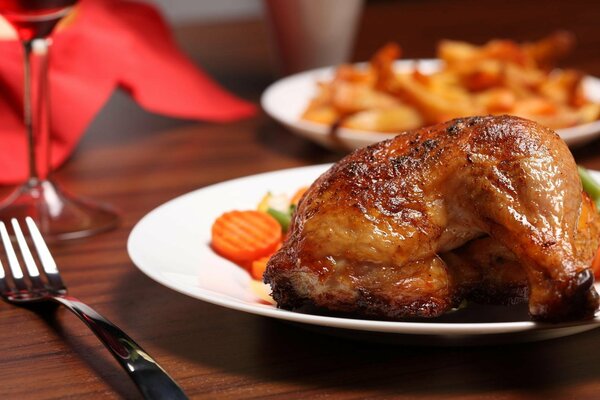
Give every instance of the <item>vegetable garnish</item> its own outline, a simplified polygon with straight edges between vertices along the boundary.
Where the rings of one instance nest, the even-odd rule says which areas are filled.
[[[281,226],[282,231],[286,233],[290,225],[292,216],[296,209],[297,202],[304,191],[302,189],[296,193],[292,199],[285,195],[275,195],[269,192],[262,198],[257,208],[260,211],[266,212],[276,219]]]
[[[586,168],[578,166],[578,171],[582,184],[584,190],[594,202],[596,206],[596,208],[600,213],[600,185],[592,176]],[[592,266],[591,267],[594,272],[595,277],[597,281],[600,280],[600,248],[598,248],[596,255],[592,262]]]
[[[282,239],[282,230],[278,221],[267,213],[253,210],[233,211],[225,213],[215,220],[212,227],[212,246],[214,250],[229,260],[240,263],[247,263],[272,254],[278,247]]]
[[[578,170],[584,191],[588,194],[595,203],[598,210],[600,210],[600,185],[591,175],[588,170],[583,167],[578,166]]]
[[[291,205],[297,206],[299,202],[304,194],[308,189],[308,187],[301,187],[301,188],[296,191],[296,192],[292,197],[290,201]]]
[[[291,198],[284,194],[275,195],[270,192],[266,193],[258,204],[256,210],[226,212],[216,219],[212,227],[212,240],[211,244],[214,250],[222,256],[246,269],[254,280],[261,281],[268,262],[271,256],[280,248],[284,235],[290,227],[292,217],[302,196],[307,188],[303,186]]]
[[[285,233],[289,228],[291,221],[292,215],[295,210],[295,206],[289,206],[287,212],[285,212],[271,208],[267,208],[267,213],[277,220],[277,221],[281,226],[282,231]]]
[[[264,272],[265,272],[270,257],[264,257],[259,259],[252,262],[250,270],[250,273],[253,279],[258,280],[262,280]]]

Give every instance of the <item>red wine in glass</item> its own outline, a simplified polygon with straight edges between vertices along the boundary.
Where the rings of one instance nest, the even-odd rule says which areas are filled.
[[[0,14],[11,23],[16,30],[21,40],[30,40],[49,36],[57,23],[66,15],[77,0],[0,0]]]
[[[115,227],[120,217],[109,207],[65,192],[50,178],[50,145],[49,97],[47,73],[50,47],[51,42],[48,38],[59,21],[69,13],[77,0],[0,0],[0,13],[16,30],[24,50],[24,120],[26,140],[28,144],[29,176],[26,182],[19,186],[5,199],[0,204],[0,221],[8,222],[12,218],[23,219],[31,216],[39,227],[47,240],[60,240],[88,236]]]

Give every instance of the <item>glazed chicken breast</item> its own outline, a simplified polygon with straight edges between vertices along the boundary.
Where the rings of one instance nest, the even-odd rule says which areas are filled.
[[[314,182],[299,203],[287,238],[282,247],[269,261],[264,280],[271,285],[273,297],[280,308],[293,309],[307,305],[364,316],[392,319],[439,316],[460,304],[464,299],[509,304],[527,300],[532,319],[553,322],[591,318],[598,307],[598,296],[593,286],[594,279],[590,266],[599,244],[600,219],[592,202],[584,195],[573,157],[564,142],[552,131],[528,120],[507,116],[489,116],[461,119],[404,133],[392,139],[358,150],[341,160]]]

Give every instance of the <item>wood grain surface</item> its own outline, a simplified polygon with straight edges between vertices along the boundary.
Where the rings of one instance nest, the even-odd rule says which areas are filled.
[[[225,125],[176,120],[145,113],[121,92],[114,95],[92,124],[70,160],[55,175],[69,190],[113,204],[120,209],[124,220],[118,229],[90,238],[51,246],[71,293],[91,305],[129,333],[170,372],[192,398],[227,399],[252,398],[315,398],[348,399],[375,398],[428,399],[592,399],[600,397],[600,330],[545,342],[486,347],[416,347],[349,340],[310,331],[298,326],[230,310],[186,297],[159,285],[138,271],[127,256],[126,243],[130,230],[141,217],[165,201],[192,190],[227,179],[276,169],[334,161],[342,157],[293,135],[261,113],[250,119]],[[362,17],[353,59],[362,61],[388,40],[400,41],[408,58],[433,56],[438,39],[450,38],[481,42],[496,37],[533,40],[560,28],[575,32],[579,46],[564,63],[600,77],[600,2],[550,0],[546,1],[405,0],[368,2]],[[0,303],[0,399],[140,398],[133,384],[98,341],[73,315],[63,309],[36,312]],[[176,38],[187,53],[224,86],[257,104],[262,91],[274,80],[265,25],[258,20],[175,27]],[[573,151],[578,163],[600,170],[600,140]]]

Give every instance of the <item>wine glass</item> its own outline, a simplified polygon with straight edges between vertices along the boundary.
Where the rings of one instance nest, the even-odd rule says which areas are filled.
[[[115,227],[119,219],[118,215],[110,208],[72,195],[62,190],[58,184],[51,179],[50,160],[50,124],[48,84],[48,68],[49,50],[51,42],[50,35],[57,24],[62,18],[70,13],[77,0],[0,0],[0,14],[14,27],[24,50],[24,116],[25,132],[27,139],[29,176],[26,182],[21,185],[0,204],[0,220],[5,220],[30,216],[35,220],[45,237],[50,240],[67,239],[86,236]]]

